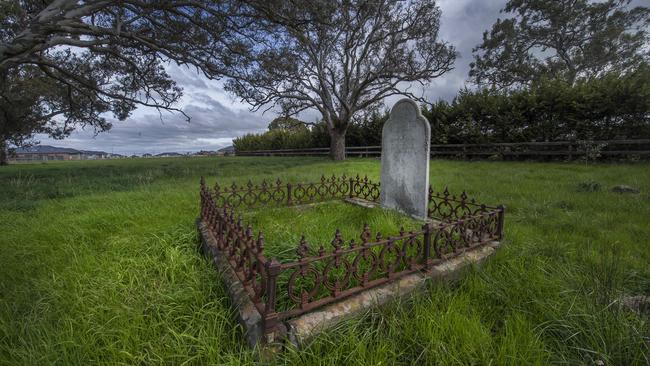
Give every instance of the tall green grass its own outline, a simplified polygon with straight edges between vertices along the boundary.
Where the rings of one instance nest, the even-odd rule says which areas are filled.
[[[198,213],[198,181],[204,174],[210,183],[279,177],[293,181],[311,181],[321,174],[364,173],[377,180],[380,162],[373,159],[354,159],[339,164],[316,158],[228,158],[167,159],[81,162],[10,166],[0,169],[0,363],[10,365],[35,364],[251,364],[257,359],[256,351],[248,350],[216,272],[197,250],[197,239],[193,222]],[[621,295],[650,295],[650,195],[650,170],[648,165],[595,165],[531,163],[432,161],[430,182],[438,189],[448,185],[452,191],[466,190],[480,201],[507,205],[504,247],[481,268],[471,269],[455,284],[431,284],[428,291],[373,310],[316,337],[301,350],[292,349],[274,358],[274,364],[595,364],[647,365],[650,361],[650,323],[647,316],[636,314],[620,306]],[[642,195],[620,195],[608,191],[616,183],[640,187]],[[603,190],[585,193],[578,188],[581,182],[598,182]],[[273,218],[262,218],[261,226],[273,224]],[[326,221],[331,215],[315,212]]]
[[[334,250],[331,244],[337,230],[347,246],[352,239],[359,244],[361,234],[365,224],[370,226],[373,236],[378,232],[386,236],[397,236],[400,230],[420,230],[425,221],[413,219],[394,210],[387,210],[379,208],[366,208],[339,201],[331,201],[314,204],[301,205],[292,207],[262,207],[251,210],[240,208],[236,212],[241,214],[244,224],[251,224],[255,234],[262,230],[265,240],[265,247],[264,252],[266,256],[276,258],[282,262],[298,260],[297,249],[303,235],[308,245],[310,255],[316,255],[321,246],[327,252]]]
[[[420,230],[425,222],[411,218],[396,211],[378,208],[365,208],[338,200],[290,207],[262,207],[252,210],[248,210],[242,207],[237,210],[241,215],[244,225],[251,225],[255,233],[263,231],[265,245],[264,254],[269,258],[273,258],[285,263],[299,260],[298,245],[304,237],[309,256],[317,256],[320,250],[330,254],[334,249],[333,242],[337,232],[343,241],[342,248],[347,248],[352,242],[361,243],[361,234],[365,224],[369,225],[373,241],[377,233],[383,233],[384,237],[397,236],[402,228],[405,232]],[[296,304],[290,300],[288,293],[289,278],[296,269],[282,271],[276,280],[278,288],[276,310],[285,311],[291,308],[296,308]],[[296,294],[303,290],[309,292],[314,288],[316,279],[311,274],[296,280],[293,288]],[[345,275],[345,265],[341,264],[339,268],[331,268],[329,274],[334,278],[342,279]],[[312,263],[312,268],[322,272],[327,264],[326,260]],[[322,298],[330,295],[329,291],[322,285],[320,290],[315,294],[315,298]],[[395,254],[388,252],[382,258],[388,263],[395,263]],[[370,271],[370,263],[361,261],[358,265],[361,272]],[[410,258],[416,255],[417,248],[407,248],[406,256]],[[347,285],[351,287],[358,286],[358,281],[349,277]],[[376,246],[369,250],[379,257],[381,250],[381,246]],[[383,269],[375,268],[374,276],[380,276],[385,273]],[[355,258],[351,255],[346,255],[343,259],[352,262]],[[403,267],[398,266],[394,271],[401,271]],[[401,241],[396,245],[404,245]]]

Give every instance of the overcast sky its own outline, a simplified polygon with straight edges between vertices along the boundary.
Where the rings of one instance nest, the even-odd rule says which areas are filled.
[[[182,115],[163,112],[162,119],[157,111],[143,108],[138,109],[126,121],[114,121],[112,130],[94,136],[93,131],[78,130],[65,140],[54,140],[38,134],[36,138],[41,144],[90,150],[100,150],[128,155],[135,154],[169,152],[192,152],[202,150],[215,150],[230,145],[233,138],[249,133],[263,132],[268,124],[276,115],[271,112],[265,114],[249,112],[249,107],[223,91],[222,82],[206,80],[193,70],[170,65],[168,72],[185,91],[180,106],[192,119],[187,123]],[[471,49],[480,42],[484,31],[490,28],[499,16],[504,17],[499,12],[507,0],[442,0],[438,2],[442,12],[440,37],[454,45],[460,54],[455,63],[455,69],[430,83],[424,90],[426,99],[433,101],[440,99],[451,100],[466,83],[471,58]],[[312,112],[300,116],[302,120],[313,121],[320,117],[318,113]],[[391,106],[399,97],[385,99],[385,105]]]

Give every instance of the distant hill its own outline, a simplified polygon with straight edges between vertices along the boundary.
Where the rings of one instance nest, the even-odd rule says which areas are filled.
[[[18,154],[74,154],[87,155],[107,156],[118,157],[123,155],[117,154],[113,154],[103,151],[83,150],[79,150],[71,148],[66,148],[58,147],[47,145],[35,145],[37,146],[24,147],[16,148],[15,153]]]
[[[234,153],[235,151],[235,150],[234,146],[230,145],[230,146],[225,147],[218,150],[219,152],[228,153]]]
[[[48,145],[36,145],[38,146],[25,147],[17,148],[15,152],[18,154],[46,154],[61,153],[76,154],[80,154],[84,152],[74,149],[70,148],[66,148],[56,147]]]
[[[157,157],[178,157],[185,156],[185,155],[180,153],[174,152],[164,152],[162,153],[154,155]]]
[[[116,156],[120,154],[110,154],[106,152],[102,151],[84,150],[78,150],[81,152],[85,154],[92,155],[114,155]]]

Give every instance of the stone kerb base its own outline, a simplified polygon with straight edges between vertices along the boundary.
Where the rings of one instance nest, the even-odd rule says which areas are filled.
[[[211,259],[212,263],[219,274],[233,305],[237,311],[238,322],[242,325],[247,343],[253,348],[263,339],[263,331],[262,316],[254,305],[236,274],[224,255],[217,249],[216,240],[201,219],[197,218],[196,223],[200,239],[201,250],[204,255]]]
[[[472,265],[479,265],[486,259],[495,253],[500,243],[495,241],[483,246],[464,252],[458,256],[436,265],[427,273],[416,273],[404,276],[397,280],[367,290],[284,322],[280,324],[280,329],[273,339],[272,351],[280,350],[282,340],[286,341],[298,346],[307,341],[318,333],[336,325],[345,320],[361,314],[373,307],[384,304],[392,299],[409,294],[421,288],[430,280],[455,280],[462,270]],[[209,257],[219,273],[233,305],[237,309],[238,321],[242,325],[247,343],[253,348],[257,346],[270,346],[264,339],[261,314],[256,309],[234,271],[225,258],[216,248],[215,238],[209,232],[201,220],[197,219],[196,223],[201,240],[201,249],[204,254]]]

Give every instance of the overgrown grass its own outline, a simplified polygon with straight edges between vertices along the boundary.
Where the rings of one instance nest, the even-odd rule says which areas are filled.
[[[424,221],[415,220],[394,210],[384,210],[380,208],[366,208],[339,201],[330,201],[321,203],[287,207],[260,208],[253,210],[239,209],[244,222],[250,224],[255,231],[263,231],[265,242],[265,248],[264,252],[269,258],[273,257],[282,262],[289,262],[298,258],[296,250],[303,234],[310,249],[309,253],[314,256],[321,246],[329,253],[332,249],[331,243],[338,229],[346,245],[352,240],[359,242],[364,225],[368,224],[374,235],[378,232],[388,235],[397,236],[402,227],[405,231],[421,229]]]
[[[394,210],[386,210],[379,208],[365,208],[338,200],[290,207],[261,207],[254,210],[239,208],[244,224],[249,224],[256,230],[263,231],[265,242],[264,252],[267,257],[276,259],[283,263],[297,261],[299,257],[297,248],[304,234],[309,256],[317,256],[320,250],[330,253],[334,248],[332,242],[337,231],[343,241],[342,248],[347,248],[351,240],[361,243],[360,237],[365,224],[372,228],[371,242],[377,233],[382,233],[386,236],[398,236],[401,229],[407,232],[411,230],[420,230],[425,221],[413,219]],[[276,311],[283,311],[296,307],[287,294],[289,278],[294,270],[281,271],[277,279],[278,290]],[[294,284],[296,293],[300,293],[303,288],[308,292],[314,288],[315,278],[307,274],[306,278],[296,280]],[[330,273],[332,277],[342,279],[345,275],[345,266],[341,265],[338,269],[332,268]],[[311,264],[317,271],[324,271],[327,261],[318,261]],[[329,291],[323,285],[315,297],[319,298],[329,296]],[[393,261],[395,257],[393,253],[386,253],[384,257],[387,263]],[[369,270],[369,263],[359,263],[360,272]],[[377,246],[370,249],[378,257],[382,247]],[[350,287],[358,286],[358,282],[354,278],[350,278]],[[412,248],[406,253],[411,257],[417,249]],[[380,276],[385,273],[382,269],[376,269],[376,274]],[[353,261],[353,256],[344,256],[344,260]]]
[[[198,254],[193,220],[198,214],[198,176],[206,175],[210,180],[246,182],[279,176],[284,180],[310,181],[322,174],[365,173],[377,180],[380,162],[373,159],[355,159],[339,164],[316,158],[201,158],[79,162],[14,166],[0,169],[0,351],[0,363],[9,365],[26,364],[248,364],[256,361],[255,352],[246,349],[231,308],[213,268]],[[595,364],[649,364],[650,325],[648,318],[620,307],[621,295],[650,295],[650,196],[650,170],[648,165],[596,165],[529,163],[432,161],[431,183],[457,192],[464,189],[481,202],[506,204],[506,244],[483,268],[471,270],[456,284],[432,284],[427,292],[371,311],[321,335],[302,350],[293,350],[277,357],[273,362],[293,364]],[[621,195],[608,191],[616,183],[640,187],[642,195]],[[593,191],[580,189],[581,182],[597,182],[602,189]],[[285,237],[294,247],[296,237]],[[305,224],[299,218],[293,226]]]

